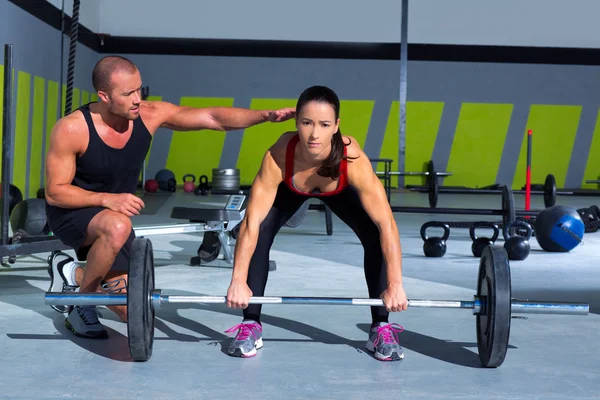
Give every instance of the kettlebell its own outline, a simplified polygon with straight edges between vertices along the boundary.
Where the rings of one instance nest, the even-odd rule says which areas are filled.
[[[503,235],[505,240],[504,247],[508,253],[509,260],[525,260],[528,256],[530,252],[530,248],[529,239],[531,238],[533,231],[531,225],[522,220],[518,220],[503,226]],[[512,228],[520,228],[524,228],[526,237],[517,233],[511,236],[508,231]]]
[[[194,192],[195,186],[195,176],[192,174],[187,174],[183,176],[184,185],[183,183],[183,186],[184,192],[189,193]],[[191,180],[186,181],[186,178],[191,178]]]
[[[474,222],[471,226],[469,232],[470,237],[473,242],[471,247],[473,256],[480,258],[485,247],[494,243],[497,239],[500,231],[498,225],[491,222],[484,221]],[[485,237],[475,237],[475,229],[478,228],[484,228],[482,227],[493,228],[493,234],[491,238]]]
[[[424,242],[423,249],[425,256],[430,257],[442,257],[445,255],[447,247],[445,242],[448,240],[450,233],[450,229],[449,225],[441,222],[431,221],[422,225],[420,232],[422,238]],[[426,230],[433,227],[439,227],[444,229],[444,233],[442,237],[426,237]]]
[[[169,179],[167,182],[167,191],[174,192],[176,191],[177,183],[175,179]]]
[[[199,184],[194,191],[195,196],[196,195],[207,195],[209,190],[208,185],[208,177],[205,175],[201,175],[199,178]]]

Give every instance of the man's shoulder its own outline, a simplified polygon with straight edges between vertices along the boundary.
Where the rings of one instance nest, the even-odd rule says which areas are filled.
[[[56,144],[62,146],[60,147],[67,146],[75,150],[79,149],[84,143],[89,134],[87,125],[84,117],[82,113],[78,111],[75,111],[59,119],[54,126],[51,135],[51,141]]]
[[[84,117],[82,113],[78,111],[74,111],[58,120],[55,126],[55,130],[58,133],[63,133],[66,135],[71,135],[81,133],[87,133],[87,125]]]

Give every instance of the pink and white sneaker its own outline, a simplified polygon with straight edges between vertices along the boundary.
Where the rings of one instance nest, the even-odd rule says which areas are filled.
[[[228,353],[230,356],[246,358],[252,357],[257,354],[257,350],[263,347],[262,334],[262,327],[258,322],[251,320],[245,320],[240,324],[236,325],[224,332],[229,333],[238,330],[235,338],[228,347]]]
[[[367,350],[373,353],[376,359],[383,361],[398,361],[403,359],[404,355],[402,347],[400,346],[397,333],[403,332],[403,327],[395,323],[390,324],[381,322],[372,327],[370,333],[366,346]]]

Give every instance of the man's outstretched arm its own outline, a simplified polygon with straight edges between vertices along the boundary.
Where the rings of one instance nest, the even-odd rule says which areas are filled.
[[[229,107],[215,107],[199,108],[175,105],[167,102],[152,102],[151,106],[159,121],[159,126],[174,130],[183,131],[188,131],[208,129],[222,131],[226,131],[245,128],[266,122],[281,122],[289,120],[295,116],[295,108],[287,108],[276,110],[253,110],[241,108]]]

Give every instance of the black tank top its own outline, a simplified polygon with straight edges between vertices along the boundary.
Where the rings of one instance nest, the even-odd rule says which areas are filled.
[[[88,127],[89,137],[89,143],[86,150],[76,161],[76,171],[72,184],[88,191],[110,193],[135,193],[140,177],[140,173],[152,140],[152,136],[140,117],[134,120],[131,137],[122,149],[113,148],[105,143],[98,134],[93,123],[88,103],[77,109],[82,112]]]

